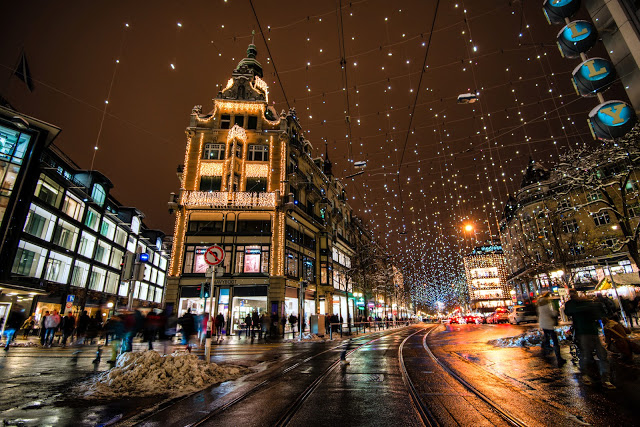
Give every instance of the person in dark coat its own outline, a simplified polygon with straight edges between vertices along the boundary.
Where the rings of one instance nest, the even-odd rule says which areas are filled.
[[[21,306],[17,305],[10,312],[7,318],[5,325],[5,330],[6,344],[3,351],[8,351],[11,343],[14,339],[16,333],[25,321],[24,309]]]
[[[255,335],[255,331],[260,329],[260,319],[258,314],[257,311],[253,311],[252,316],[252,339]]]
[[[73,316],[71,311],[69,311],[66,316],[62,319],[62,323],[61,328],[63,336],[62,337],[62,346],[65,347],[67,339],[73,334],[75,327],[75,319]]]
[[[144,324],[144,338],[148,343],[148,349],[153,351],[153,343],[155,340],[159,330],[160,326],[160,316],[152,310],[148,314],[145,319]]]
[[[78,319],[76,328],[77,338],[80,344],[83,344],[87,334],[88,327],[90,322],[90,318],[88,315],[86,310],[84,310]]]
[[[297,318],[292,312],[289,317],[289,322],[291,326],[291,332],[294,332],[295,326],[297,322]]]
[[[224,316],[222,313],[218,313],[218,314],[215,319],[216,335],[219,337],[223,336],[222,335],[222,330],[224,326],[225,322]]]
[[[177,321],[181,325],[182,331],[182,341],[183,345],[186,345],[186,350],[191,353],[191,348],[189,344],[190,339],[195,333],[195,327],[196,329],[195,320],[190,308],[189,308],[185,314]]]
[[[45,338],[46,332],[45,321],[46,319],[49,315],[49,311],[45,311],[43,315],[40,320],[39,329],[39,333],[41,345],[44,346],[45,344]]]
[[[598,330],[599,325],[598,320],[604,317],[604,308],[601,303],[583,298],[579,297],[576,289],[570,289],[569,293],[570,298],[565,305],[565,314],[571,317],[573,322],[574,332],[577,339],[580,350],[580,356],[579,365],[582,376],[583,383],[589,385],[593,382],[588,373],[590,365],[594,363],[593,353],[595,352],[598,358],[598,363],[602,384],[605,388],[614,389],[615,387],[610,381],[610,368],[606,350],[600,341]]]
[[[250,314],[248,312],[244,320],[245,324],[245,336],[248,337],[249,337],[252,323],[252,319]]]

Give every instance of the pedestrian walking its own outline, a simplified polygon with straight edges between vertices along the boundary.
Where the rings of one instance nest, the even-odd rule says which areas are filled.
[[[190,308],[189,308],[185,314],[177,321],[181,325],[182,331],[182,344],[186,346],[186,350],[191,353],[190,340],[195,332],[195,320]]]
[[[61,343],[63,347],[66,347],[66,343],[68,338],[73,334],[75,327],[75,319],[73,316],[71,311],[68,311],[67,315],[62,320],[61,331],[62,329],[62,341]]]
[[[15,305],[12,309],[7,317],[5,324],[5,328],[4,332],[6,343],[3,351],[8,351],[10,345],[15,338],[15,335],[25,321],[24,308],[19,305]]]
[[[558,324],[558,320],[559,314],[550,298],[550,292],[546,291],[538,298],[538,307],[539,325],[543,332],[544,336],[542,346],[543,350],[543,354],[547,354],[552,351],[550,344],[551,340],[553,343],[553,350],[555,354],[558,366],[564,365],[567,361],[561,357],[559,340],[555,328]]]
[[[105,326],[105,333],[111,336],[111,357],[108,363],[113,365],[116,361],[117,357],[122,351],[122,342],[125,333],[124,328],[124,322],[123,316],[119,313],[117,313],[109,319]]]
[[[249,338],[252,323],[252,319],[250,314],[248,312],[244,320],[245,326],[245,336]]]
[[[45,322],[46,333],[45,338],[45,346],[51,347],[54,337],[55,333],[59,326],[61,322],[61,318],[55,309],[50,315],[46,317]]]
[[[153,343],[157,336],[160,324],[160,316],[152,310],[147,315],[144,322],[144,340],[148,342],[148,349],[153,351]]]
[[[87,334],[88,326],[89,328],[90,318],[87,313],[87,310],[83,310],[82,314],[79,317],[77,321],[76,333],[78,344],[84,344]]]
[[[222,332],[225,322],[224,316],[222,313],[218,313],[218,314],[215,319],[216,334],[220,340],[221,337],[222,339]]]
[[[592,384],[592,380],[589,374],[589,370],[594,362],[593,352],[597,355],[601,381],[604,388],[613,389],[616,387],[610,382],[610,368],[607,356],[607,352],[602,345],[598,332],[598,321],[604,317],[603,308],[602,304],[580,297],[575,289],[570,289],[569,293],[570,298],[565,305],[565,313],[572,318],[575,333],[580,350],[579,359],[579,364],[583,382],[586,386]]]
[[[295,326],[298,320],[296,316],[292,313],[291,313],[289,317],[289,321],[292,333],[295,332]]]
[[[46,328],[45,324],[46,318],[50,315],[49,311],[45,311],[45,312],[42,317],[39,324],[39,332],[40,342],[43,347],[45,344]]]
[[[260,333],[260,337],[261,339],[263,335],[266,339],[268,333],[269,327],[269,321],[270,323],[269,316],[264,312],[263,312],[260,318],[261,329]]]
[[[261,326],[260,319],[258,313],[254,310],[252,314],[252,319],[251,317],[252,323],[252,338],[254,338],[255,334],[255,332],[260,330]]]
[[[23,331],[23,339],[27,339],[31,332],[35,324],[34,315],[30,315],[24,322],[21,327]]]

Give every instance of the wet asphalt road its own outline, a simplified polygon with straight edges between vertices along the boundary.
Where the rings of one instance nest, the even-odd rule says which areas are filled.
[[[289,425],[423,425],[413,404],[400,370],[399,347],[404,342],[402,356],[409,375],[425,408],[443,425],[508,425],[505,421],[484,402],[453,378],[428,354],[423,345],[427,344],[439,360],[479,390],[496,405],[526,425],[640,425],[637,409],[640,399],[639,377],[640,363],[636,355],[636,365],[612,364],[612,380],[619,388],[610,392],[597,385],[587,387],[578,383],[577,368],[570,363],[558,369],[553,359],[542,358],[540,348],[498,348],[486,343],[492,339],[517,335],[532,326],[492,325],[439,325],[424,339],[425,334],[436,325],[420,325],[407,328],[386,331],[341,342],[307,343],[266,343],[231,340],[215,348],[213,361],[250,366],[255,373],[240,380],[214,386],[188,397],[164,403],[166,410],[158,411],[157,405],[164,401],[165,397],[111,401],[85,401],[69,395],[73,384],[94,374],[93,351],[84,352],[76,364],[70,363],[72,349],[12,348],[8,355],[0,354],[0,419],[7,425],[95,425],[134,415],[131,420],[113,424],[132,425],[134,420],[145,426],[192,425],[202,419],[202,425],[276,425],[286,413]],[[348,356],[349,365],[336,364],[344,348],[355,351]],[[104,361],[96,371],[107,369]],[[568,359],[568,350],[565,346],[562,354]],[[299,397],[307,391],[306,399]],[[226,404],[225,410],[216,409]]]

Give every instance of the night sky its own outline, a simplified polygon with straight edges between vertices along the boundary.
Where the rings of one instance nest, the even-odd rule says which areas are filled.
[[[569,79],[579,60],[562,59],[554,40],[561,27],[548,25],[541,10],[542,1],[477,0],[464,2],[440,1],[432,33],[436,0],[390,2],[378,0],[343,2],[325,1],[253,1],[271,53],[270,57],[248,0],[208,1],[110,2],[13,2],[4,6],[0,21],[0,92],[17,110],[54,124],[63,130],[55,143],[84,169],[93,166],[114,181],[113,194],[122,204],[136,206],[146,214],[145,224],[171,233],[174,224],[166,205],[169,193],[180,189],[175,168],[184,161],[185,131],[193,105],[203,105],[203,113],[213,110],[212,99],[243,57],[255,29],[255,42],[276,111],[294,106],[317,156],[324,155],[326,141],[336,177],[354,174],[353,161],[367,160],[366,174],[346,181],[352,207],[371,227],[397,262],[405,268],[406,279],[429,301],[450,301],[461,275],[460,253],[475,242],[497,234],[497,221],[507,196],[518,188],[529,157],[546,164],[571,147],[594,143],[585,119],[598,100],[577,97]],[[26,53],[34,83],[33,93],[12,74],[22,51]],[[478,103],[457,105],[458,94],[479,91]],[[619,82],[604,95],[605,99],[627,99]],[[475,224],[477,236],[465,235],[462,226],[466,221]],[[600,42],[588,56],[608,56]],[[346,79],[340,60],[344,48]],[[576,18],[589,19],[584,9]],[[284,88],[277,83],[274,63]],[[425,72],[420,73],[428,47]],[[344,116],[350,115],[351,132]]]

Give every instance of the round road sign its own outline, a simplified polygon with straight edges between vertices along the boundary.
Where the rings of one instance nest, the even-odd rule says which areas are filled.
[[[224,259],[225,254],[223,249],[217,245],[213,245],[207,249],[204,255],[204,259],[207,264],[214,266],[220,264]]]

